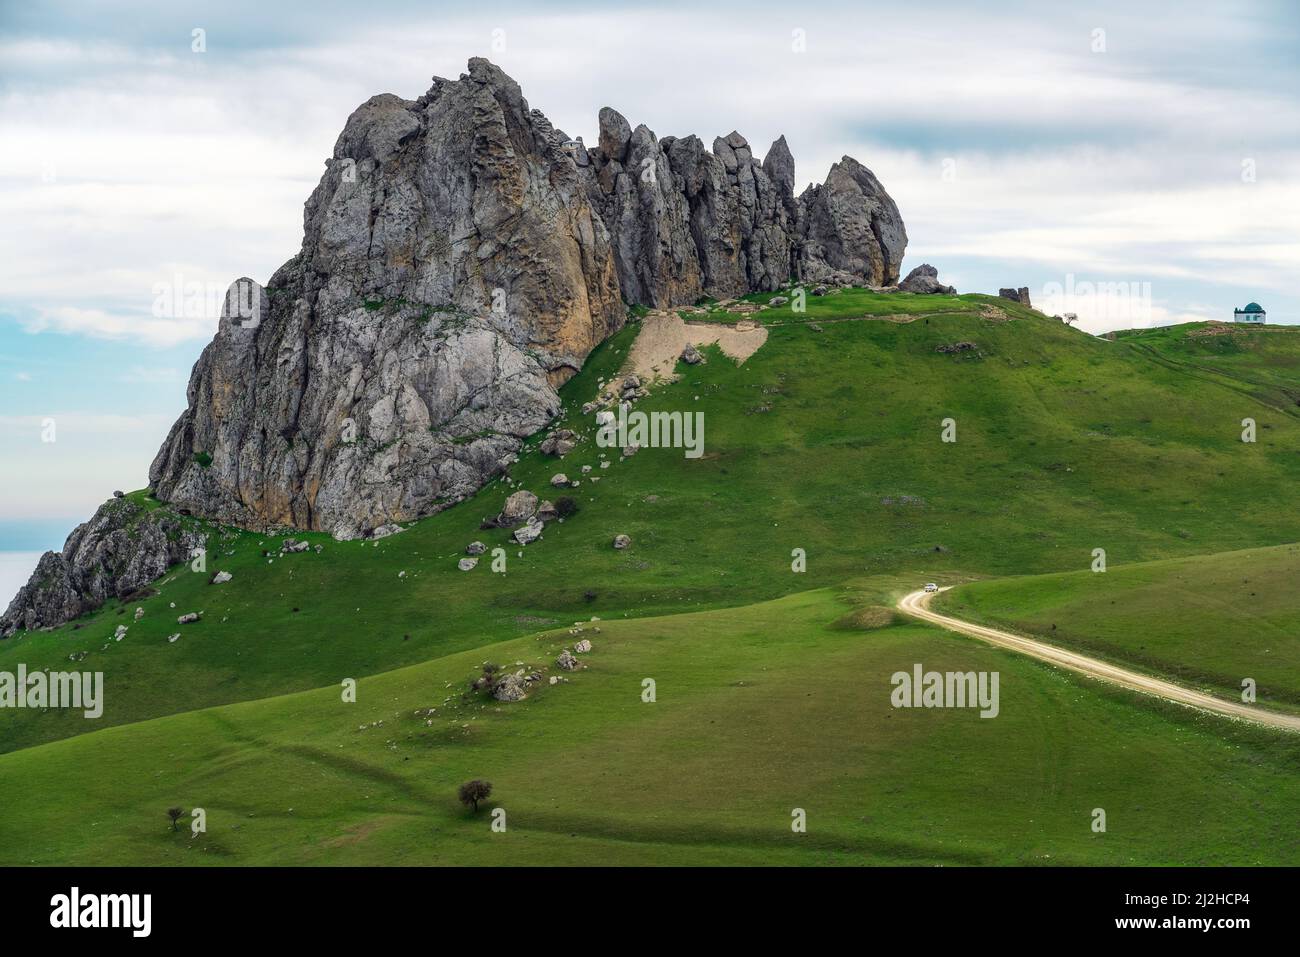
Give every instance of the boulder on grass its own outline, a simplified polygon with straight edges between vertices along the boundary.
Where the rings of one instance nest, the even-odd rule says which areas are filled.
[[[938,279],[937,269],[929,264],[923,264],[914,268],[899,285],[899,291],[921,294],[943,294],[952,295],[956,294],[955,288],[941,283]]]
[[[538,497],[530,491],[522,490],[515,492],[508,497],[498,519],[502,525],[512,525],[527,521],[537,511]]]
[[[554,432],[547,436],[540,445],[540,449],[544,454],[562,456],[573,450],[576,445],[576,434],[570,430],[562,429]]]
[[[526,699],[526,684],[523,671],[506,674],[497,679],[493,685],[492,690],[493,697],[498,701],[513,702]]]
[[[524,526],[514,531],[513,536],[516,542],[521,545],[527,545],[540,538],[545,525],[534,517]]]
[[[1032,308],[1029,291],[1029,287],[1019,287],[1018,289],[1004,288],[999,288],[999,297],[1018,302],[1027,307]]]

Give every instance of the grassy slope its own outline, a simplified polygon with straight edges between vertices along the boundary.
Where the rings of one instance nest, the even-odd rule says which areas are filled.
[[[1256,397],[1272,405],[1293,410],[1300,405],[1300,327],[1295,326],[1207,323],[1188,323],[1173,326],[1127,331],[1118,334],[1118,340],[1189,372]]]
[[[222,703],[306,689],[438,657],[589,615],[644,616],[746,604],[871,573],[906,571],[914,577],[1005,574],[1085,568],[1094,547],[1106,547],[1113,563],[1300,540],[1300,513],[1278,508],[1300,477],[1300,429],[1294,417],[1160,363],[1123,343],[1103,342],[990,297],[891,297],[856,291],[810,301],[806,319],[830,320],[870,311],[895,313],[932,300],[936,309],[996,302],[1021,320],[991,323],[967,312],[896,322],[826,322],[818,333],[797,322],[771,328],[769,342],[741,368],[717,354],[641,404],[641,408],[706,412],[706,457],[688,461],[676,450],[644,450],[574,490],[583,510],[523,552],[512,548],[508,575],[455,570],[465,542],[505,543],[508,532],[477,530],[480,518],[498,509],[508,489],[498,482],[473,499],[378,544],[324,542],[324,550],[266,562],[260,547],[278,540],[244,533],[208,566],[234,571],[234,582],[216,587],[182,567],[170,575],[138,624],[116,604],[63,628],[0,643],[0,669],[66,667],[69,653],[89,651],[77,668],[105,671],[109,702],[98,724],[65,712],[8,712],[0,747],[9,750],[101,727]],[[620,363],[635,331],[633,327],[603,346],[564,392],[572,426],[583,427],[575,410]],[[549,476],[599,461],[590,436],[561,463],[529,452],[513,472],[526,487],[549,496]],[[937,344],[976,341],[983,358],[937,354]],[[1248,413],[1262,424],[1257,445],[1238,442],[1239,420]],[[949,415],[959,423],[957,444],[939,442],[940,420]],[[177,629],[175,615],[186,610],[206,610],[203,623]],[[790,551],[807,549],[808,574],[791,574]],[[633,549],[615,553],[609,543],[621,531],[634,537]],[[104,648],[117,622],[130,623],[128,638]]]
[[[882,294],[861,288],[833,289],[828,295],[820,297],[809,295],[804,298],[802,312],[794,312],[796,303],[789,289],[781,293],[788,301],[760,312],[748,314],[748,318],[770,325],[821,320],[834,320],[867,316],[932,316],[938,314],[967,314],[977,312],[982,305],[994,305],[1016,319],[1041,315],[1008,300],[981,294],[953,295],[925,295],[906,293]],[[681,315],[689,321],[718,321],[732,323],[738,318],[730,307],[716,302],[709,302],[703,306],[708,312],[700,313],[690,309],[681,309]],[[777,294],[759,294],[744,296],[741,301],[766,303]]]
[[[706,459],[647,449],[577,489],[584,510],[512,561],[507,576],[454,570],[464,542],[506,538],[475,527],[506,493],[502,486],[379,544],[340,543],[266,564],[259,536],[242,535],[213,565],[235,571],[235,582],[217,587],[182,569],[163,584],[123,643],[100,649],[120,616],[110,607],[78,624],[0,644],[0,668],[91,650],[82,665],[107,671],[109,708],[97,731],[0,756],[0,864],[31,863],[1297,863],[1300,849],[1289,823],[1300,792],[1300,741],[1128,694],[913,622],[860,631],[842,625],[851,608],[886,606],[922,578],[1086,567],[1092,546],[1107,546],[1112,562],[1295,539],[1297,517],[1274,508],[1296,477],[1296,422],[1227,388],[1197,380],[1122,343],[1102,343],[1039,318],[999,324],[957,314],[914,321],[773,326],[771,341],[741,369],[717,355],[642,406],[706,410]],[[570,633],[533,634],[542,620],[566,622],[602,614],[589,669],[514,706],[461,692],[484,659],[548,666]],[[888,676],[917,662],[936,670],[999,670],[1002,715],[989,722],[968,711],[890,709]],[[510,829],[499,835],[454,804],[455,785],[473,775],[493,780]],[[62,714],[6,713],[8,747],[84,731],[91,723]],[[606,345],[565,393],[571,408],[593,394],[595,377],[616,368],[632,332]],[[540,493],[551,473],[598,460],[588,444],[559,464],[527,454],[513,474]],[[196,840],[166,830],[165,807],[206,807],[210,831]],[[861,307],[858,293],[810,301],[810,318],[829,320]],[[1240,405],[1269,425],[1255,447],[1235,442]],[[935,344],[974,339],[983,359],[938,356]],[[337,681],[420,661],[361,680],[358,704],[341,703]],[[192,608],[208,615],[169,646],[175,613]],[[321,689],[205,710],[188,709],[314,685]],[[938,443],[938,418],[956,416],[960,442]],[[808,810],[809,834],[790,833],[790,808]],[[808,549],[808,574],[790,573],[789,550]],[[1108,833],[1090,832],[1092,808],[1107,809]],[[640,702],[642,678],[656,678],[659,701]],[[635,538],[626,554],[608,548],[620,530]]]
[[[1077,572],[976,582],[942,595],[935,606],[955,616],[1008,626],[1061,644],[1169,677],[1230,697],[1239,696],[1243,677],[1255,679],[1259,704],[1300,705],[1300,604],[1295,583],[1300,579],[1300,545],[1289,545],[1108,568],[1106,573]]]
[[[848,594],[823,589],[744,608],[598,624],[588,669],[513,706],[459,693],[482,659],[548,663],[571,636],[565,631],[460,653],[361,681],[356,705],[327,689],[112,728],[0,757],[5,813],[0,818],[0,864],[665,864],[1069,863],[1148,864],[1295,864],[1300,857],[1291,818],[1300,795],[1300,741],[1137,698],[980,644],[913,623],[862,631],[828,626],[859,603],[887,604],[910,579],[860,581]],[[1002,715],[985,721],[972,711],[891,709],[887,676],[916,662],[938,670],[999,670]],[[455,786],[473,776],[496,785],[489,807],[505,808],[508,830],[492,834],[488,809],[475,817],[454,803]],[[165,808],[205,808],[209,831],[197,838],[167,830]],[[798,806],[809,815],[806,835],[790,832],[791,811]],[[1107,810],[1107,833],[1091,833],[1095,807]],[[640,701],[645,676],[657,681],[657,702]]]

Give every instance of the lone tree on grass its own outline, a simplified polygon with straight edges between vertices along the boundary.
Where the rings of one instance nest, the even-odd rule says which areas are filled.
[[[490,782],[475,779],[462,784],[459,789],[459,800],[467,806],[472,806],[474,812],[477,813],[479,801],[484,801],[491,795],[492,787]]]
[[[174,831],[178,830],[178,821],[184,812],[182,808],[178,807],[172,807],[167,810],[167,814],[171,821],[172,829]]]

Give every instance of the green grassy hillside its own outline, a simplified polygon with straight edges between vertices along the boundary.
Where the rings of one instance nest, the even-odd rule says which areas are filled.
[[[959,588],[953,600],[1031,630],[1057,622],[1055,637],[1186,680],[1226,686],[1255,671],[1263,700],[1291,702],[1300,684],[1294,651],[1296,546],[1208,558],[1193,556],[1300,541],[1300,515],[1286,503],[1300,473],[1300,424],[1261,370],[1282,367],[1292,337],[1240,361],[1231,376],[1167,354],[1177,342],[1101,341],[993,297],[888,296],[853,290],[755,314],[770,339],[741,367],[715,350],[637,408],[705,413],[705,455],[646,447],[627,460],[599,448],[579,408],[623,363],[635,325],[603,345],[564,390],[566,426],[584,432],[579,448],[560,461],[528,448],[506,482],[377,544],[298,534],[322,550],[279,556],[279,537],[215,529],[206,574],[175,567],[146,597],[112,604],[65,627],[0,641],[0,666],[104,671],[107,701],[99,722],[65,711],[5,711],[0,742],[0,864],[566,864],[571,863],[1298,864],[1300,849],[1291,824],[1300,791],[1300,740],[1126,692],[891,614],[894,601],[922,581],[1037,575]],[[546,498],[573,495],[580,510],[529,547],[507,546],[507,572],[456,569],[468,541],[506,547],[509,531],[478,528],[521,485]],[[970,709],[893,709],[890,676],[920,663],[928,670],[998,672],[1000,715],[987,721]],[[525,701],[503,704],[468,688],[486,661],[544,673]],[[494,782],[489,808],[476,816],[456,804],[456,785],[475,776]],[[583,670],[564,676],[554,659],[581,636],[595,643]],[[205,808],[207,833],[171,832],[165,810]],[[1087,571],[1094,548],[1106,548],[1111,570],[1101,577]],[[1259,442],[1240,442],[1240,419],[1258,419]],[[551,489],[554,472],[582,480],[577,489]],[[359,679],[357,703],[342,701],[341,682]],[[490,830],[492,807],[506,810],[506,833]],[[807,834],[791,832],[793,809],[807,812]],[[957,442],[941,442],[943,419],[956,420]],[[807,571],[792,571],[792,549],[806,551]],[[235,574],[227,585],[206,583],[218,568]],[[1106,833],[1091,828],[1095,808],[1106,810]],[[200,624],[175,624],[188,611],[204,612]]]
[[[356,704],[343,703],[337,688],[200,711],[103,731],[0,756],[5,812],[0,818],[0,864],[950,864],[1296,864],[1300,855],[1292,820],[1300,792],[1300,741],[1119,692],[959,636],[852,610],[889,604],[911,581],[886,577],[741,608],[586,624],[588,668],[508,706],[464,690],[486,657],[512,667],[546,667],[577,638],[567,628],[466,651],[360,681]],[[1000,715],[990,721],[969,710],[895,710],[889,704],[889,674],[918,662],[936,670],[997,670],[1001,679]],[[456,804],[456,786],[474,776],[493,782],[493,796],[477,816]],[[208,832],[170,831],[165,810],[204,808]],[[505,809],[505,833],[491,831],[491,809]],[[806,812],[807,833],[791,832],[794,809]],[[1106,811],[1105,834],[1090,827],[1097,807]],[[655,680],[655,702],[642,701],[644,679]]]
[[[1145,352],[1154,358],[1210,381],[1237,390],[1295,414],[1300,406],[1300,327],[1225,323],[1188,323],[1173,326],[1120,332],[1116,336],[1118,341]]]
[[[1237,390],[1193,375],[1124,343],[1101,341],[1007,302],[986,297],[889,296],[852,291],[810,300],[807,315],[762,312],[770,340],[741,367],[712,350],[705,366],[678,366],[683,378],[640,403],[639,409],[705,413],[705,456],[692,461],[673,449],[647,449],[584,478],[573,494],[582,510],[526,549],[510,547],[507,574],[493,574],[486,559],[468,574],[455,568],[466,542],[506,545],[509,531],[477,528],[512,489],[497,481],[474,498],[377,544],[304,536],[323,550],[268,560],[280,539],[240,532],[213,550],[205,576],[176,568],[148,599],[111,605],[71,625],[0,642],[0,670],[70,667],[69,655],[86,653],[76,668],[106,672],[107,705],[98,723],[64,712],[9,712],[0,748],[12,750],[106,726],[322,686],[464,651],[594,615],[632,618],[744,605],[877,573],[906,573],[911,579],[1084,570],[1097,546],[1122,563],[1300,540],[1300,512],[1278,508],[1300,479],[1300,421]],[[566,425],[588,431],[578,449],[561,461],[528,450],[512,473],[517,483],[553,499],[549,476],[601,461],[580,406],[619,367],[636,332],[635,324],[604,345],[565,389]],[[1240,418],[1250,415],[1261,424],[1256,445],[1239,442]],[[957,443],[940,442],[941,420],[956,420]],[[807,573],[790,571],[795,547],[807,550]],[[914,321],[847,321],[854,315],[902,315]],[[178,613],[204,611],[200,625],[176,626]],[[632,536],[633,548],[615,552],[610,543],[619,532]],[[206,584],[215,568],[235,574],[228,585]],[[936,350],[959,341],[977,346],[954,355]],[[131,626],[123,642],[108,641],[118,622]],[[985,319],[992,304],[1014,320]]]
[[[957,617],[1013,627],[1062,645],[1132,665],[1236,700],[1241,693],[1243,678],[1253,678],[1259,704],[1300,707],[1300,544],[1111,567],[1102,575],[1087,571],[976,582],[941,595],[935,607]]]

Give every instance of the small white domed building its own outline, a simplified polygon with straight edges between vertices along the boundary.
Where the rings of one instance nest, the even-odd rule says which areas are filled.
[[[1266,322],[1266,312],[1257,302],[1251,302],[1242,309],[1234,309],[1234,318],[1235,322],[1257,323],[1262,324]]]

